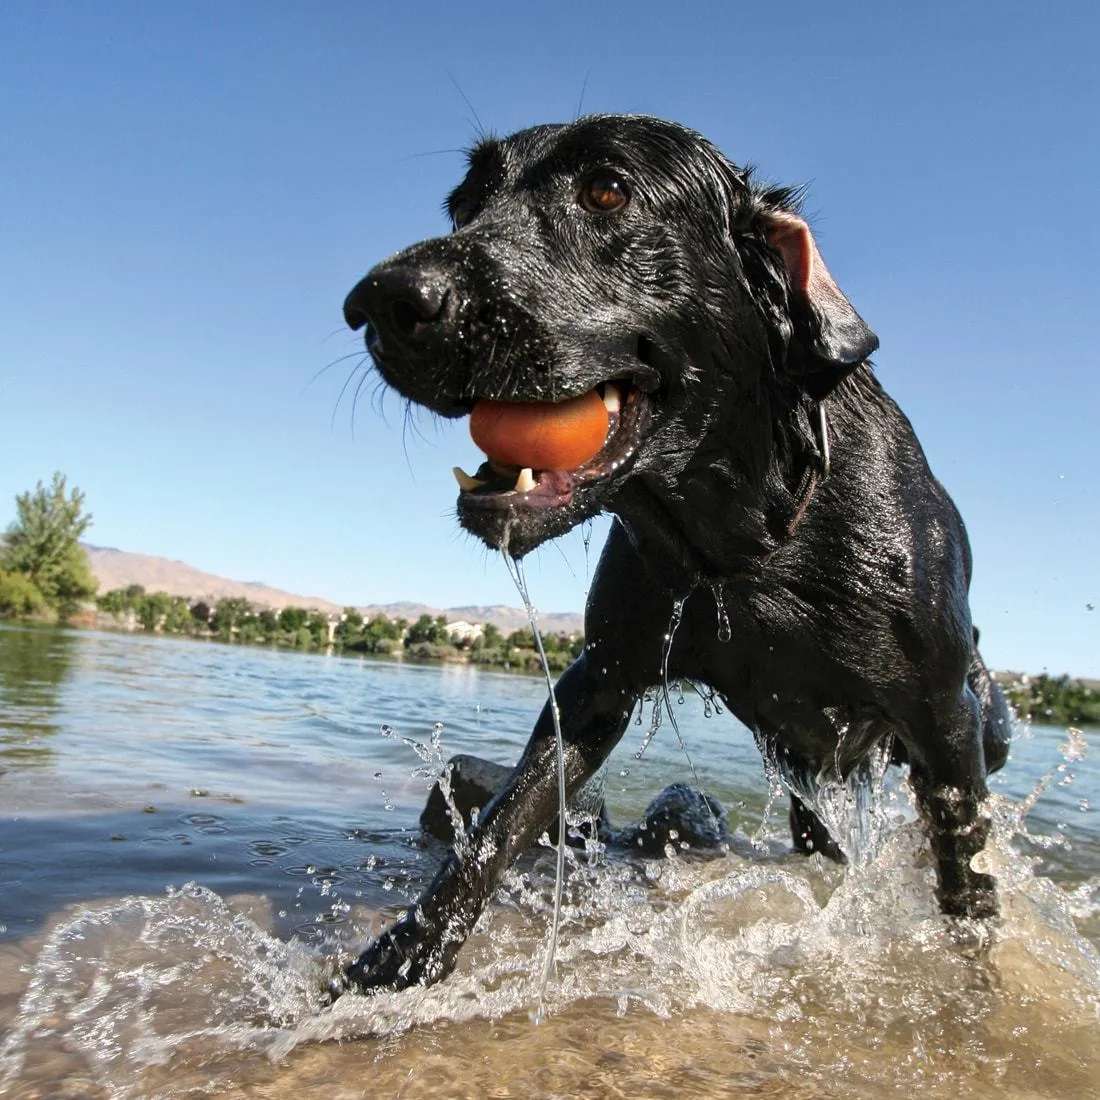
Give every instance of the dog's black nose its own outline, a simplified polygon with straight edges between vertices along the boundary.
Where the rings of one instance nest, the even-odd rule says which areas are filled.
[[[432,333],[437,323],[443,319],[451,289],[450,280],[443,274],[435,270],[408,266],[383,267],[372,271],[354,287],[344,302],[344,316],[349,327],[356,330],[369,323],[382,334],[396,336],[400,341],[415,341]]]

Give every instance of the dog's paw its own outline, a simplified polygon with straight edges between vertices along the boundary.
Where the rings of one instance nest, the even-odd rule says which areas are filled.
[[[399,991],[415,985],[429,985],[445,976],[453,967],[454,952],[446,952],[443,944],[418,922],[411,909],[398,922],[372,942],[343,972],[343,988],[366,993],[380,991]]]
[[[994,878],[990,875],[974,871],[967,864],[951,863],[940,864],[941,885],[937,892],[942,912],[949,916],[971,920],[988,920],[998,917],[999,911]]]

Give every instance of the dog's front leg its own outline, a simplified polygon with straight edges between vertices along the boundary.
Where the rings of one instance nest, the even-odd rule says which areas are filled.
[[[345,985],[363,990],[402,989],[415,984],[429,985],[451,972],[458,954],[505,870],[559,814],[554,719],[548,702],[541,715],[521,759],[510,778],[481,814],[478,825],[469,831],[461,858],[453,851],[429,887],[393,926],[376,939],[345,971]],[[636,698],[627,687],[582,656],[564,673],[555,688],[562,728],[567,794],[572,797],[594,773],[623,734]]]
[[[998,914],[994,878],[971,867],[971,859],[984,848],[991,824],[984,802],[988,796],[978,701],[968,686],[950,715],[925,732],[937,734],[920,740],[914,750],[911,767],[911,780],[924,816],[937,866],[938,887],[937,896],[943,913],[959,917],[988,918]]]

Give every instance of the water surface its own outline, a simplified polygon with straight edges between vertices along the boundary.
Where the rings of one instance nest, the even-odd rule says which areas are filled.
[[[513,1097],[880,1097],[1100,1097],[1100,833],[1095,812],[1100,780],[1086,737],[1039,725],[1019,731],[1010,764],[994,781],[997,836],[985,858],[998,877],[1004,917],[981,944],[946,925],[935,909],[931,869],[904,784],[882,791],[876,857],[848,870],[788,853],[785,800],[773,796],[749,733],[691,693],[670,703],[702,784],[726,806],[737,835],[731,852],[717,859],[631,859],[619,853],[571,859],[557,962],[542,1023],[532,1023],[550,915],[554,852],[536,849],[506,881],[447,981],[431,989],[320,1003],[325,978],[429,881],[444,851],[420,835],[416,820],[441,758],[431,745],[514,763],[546,693],[540,680],[475,670],[295,654],[174,639],[0,627],[0,1096],[148,1096]],[[625,825],[665,783],[694,780],[667,719],[639,761],[650,723],[648,706],[606,769],[605,790],[613,822]]]

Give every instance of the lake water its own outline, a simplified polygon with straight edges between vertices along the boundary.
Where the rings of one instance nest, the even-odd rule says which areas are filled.
[[[554,851],[536,848],[506,881],[447,981],[429,989],[320,1003],[325,980],[430,879],[444,851],[420,835],[416,822],[437,764],[433,732],[445,756],[464,751],[512,764],[546,696],[538,678],[281,652],[154,637],[0,627],[0,1096],[23,1097],[684,1097],[1100,1097],[1100,773],[1085,736],[1042,726],[1020,728],[1008,767],[993,780],[996,838],[983,858],[998,877],[1002,916],[983,945],[953,932],[935,910],[930,867],[905,785],[890,783],[881,793],[877,855],[846,870],[789,853],[785,800],[773,796],[749,733],[692,693],[670,701],[702,785],[726,806],[737,835],[729,853],[715,859],[571,857],[556,962],[541,1022],[534,1022],[551,910]],[[649,728],[649,707],[611,759],[604,786],[613,823],[628,824],[663,785],[695,779],[667,719],[640,760],[634,758]]]

